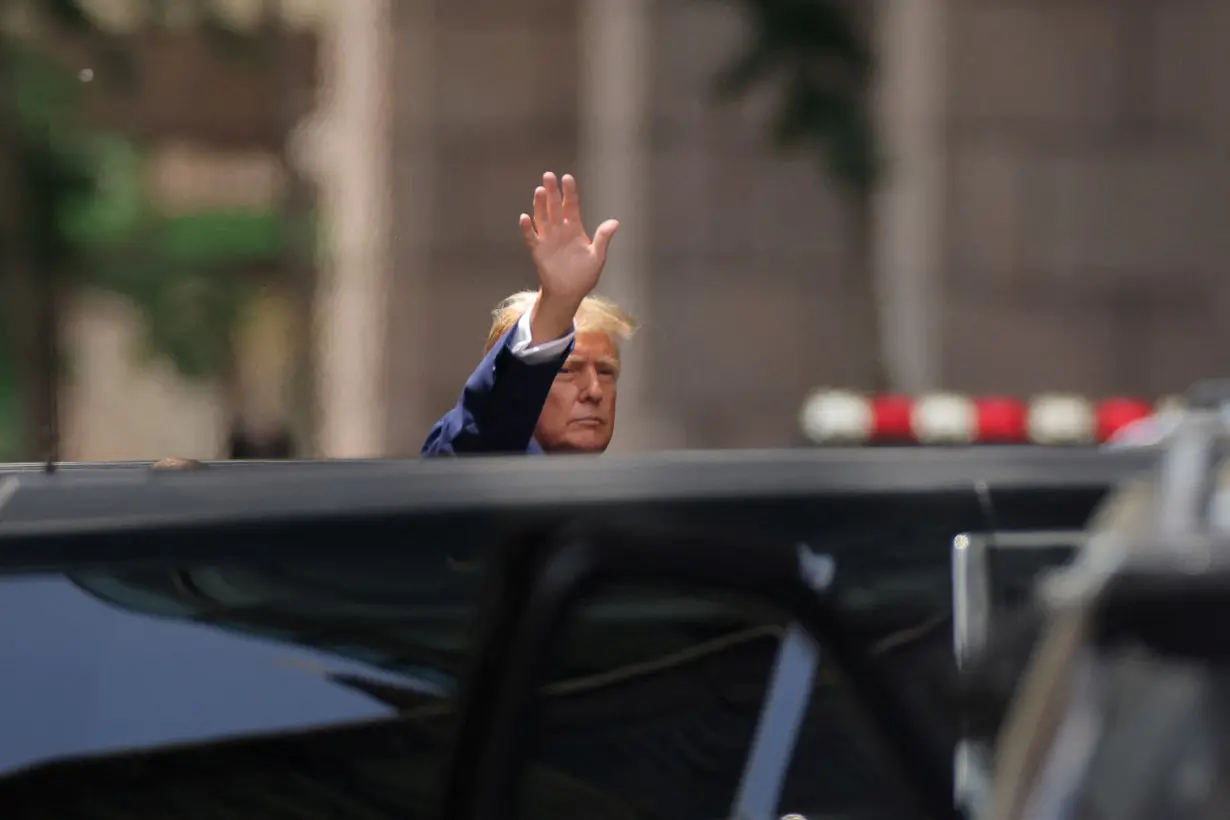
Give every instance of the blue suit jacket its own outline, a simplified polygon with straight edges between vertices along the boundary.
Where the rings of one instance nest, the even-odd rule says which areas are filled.
[[[533,438],[534,429],[554,379],[572,349],[572,344],[559,356],[544,363],[528,364],[513,354],[510,347],[515,325],[493,347],[469,378],[456,405],[434,424],[422,448],[423,456],[447,456],[518,453],[541,454],[543,450]]]

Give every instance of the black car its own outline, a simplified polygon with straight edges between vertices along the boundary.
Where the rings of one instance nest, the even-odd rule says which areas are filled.
[[[362,818],[502,815],[704,819],[731,816],[907,817],[952,812],[953,751],[963,731],[953,652],[952,551],[957,536],[1008,541],[1017,533],[1078,531],[1108,489],[1149,462],[1141,454],[1016,448],[1008,450],[698,453],[636,458],[211,464],[200,470],[160,471],[143,464],[0,469],[0,611],[7,624],[0,648],[0,809],[6,818]],[[1011,562],[1007,590],[1023,589],[1039,562]],[[925,776],[898,771],[926,759]]]

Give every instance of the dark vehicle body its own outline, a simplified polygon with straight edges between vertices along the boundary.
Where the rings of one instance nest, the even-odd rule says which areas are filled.
[[[961,729],[953,665],[950,551],[957,534],[1080,529],[1107,490],[1152,462],[1145,453],[1014,449],[672,454],[649,458],[464,460],[457,462],[318,462],[213,464],[202,470],[159,473],[145,464],[64,466],[49,475],[35,466],[0,469],[0,815],[6,818],[115,817],[376,818],[438,816],[448,757],[462,723],[458,695],[483,672],[473,657],[487,624],[478,604],[493,580],[488,569],[503,549],[579,524],[713,538],[712,562],[722,563],[726,542],[800,546],[833,559],[831,597],[851,635],[949,755]],[[772,589],[751,598],[718,594],[676,580],[623,585],[587,599],[548,671],[518,809],[527,816],[716,818],[728,814],[789,619],[773,607]],[[821,647],[820,670],[780,798],[783,814],[907,817],[861,740],[848,693],[832,683]],[[1016,563],[1022,589],[1037,568]]]

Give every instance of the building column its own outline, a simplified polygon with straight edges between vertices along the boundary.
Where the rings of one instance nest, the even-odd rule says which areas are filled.
[[[911,393],[939,387],[942,381],[941,315],[943,300],[943,268],[945,256],[947,153],[946,0],[881,0],[876,11],[875,52],[880,60],[876,107],[878,130],[886,160],[885,177],[875,199],[874,267],[882,316],[882,344],[891,388]]]
[[[335,5],[321,35],[320,65],[324,91],[323,140],[317,144],[324,243],[317,303],[317,331],[320,401],[319,449],[324,457],[371,457],[385,453],[385,329],[390,278],[390,242],[391,0],[349,0]]]
[[[648,198],[653,195],[648,144],[652,66],[650,0],[583,0],[579,13],[580,71],[579,183],[587,225],[593,226],[610,217],[621,222],[598,290],[635,315],[643,327],[654,321],[648,278],[650,274],[650,226],[646,223]],[[621,451],[654,449],[670,444],[650,393],[648,333],[625,345],[619,387],[618,429],[611,449]]]
[[[1204,86],[1204,102],[1201,107],[1207,120],[1206,144],[1210,193],[1207,206],[1212,214],[1209,246],[1207,250],[1209,270],[1206,275],[1213,281],[1221,283],[1218,294],[1221,315],[1225,316],[1230,308],[1230,229],[1230,169],[1230,100],[1214,78],[1225,76],[1220,69],[1230,69],[1230,3],[1208,3],[1205,33],[1209,40],[1199,44],[1211,59],[1203,74],[1208,79]],[[1210,377],[1225,378],[1229,367],[1220,371],[1204,374]],[[1225,350],[1225,343],[1218,340],[1213,342]]]
[[[439,352],[430,335],[434,293],[431,276],[433,245],[440,227],[436,195],[440,171],[439,138],[440,121],[435,108],[437,41],[442,35],[435,16],[444,0],[395,0],[392,29],[396,45],[389,74],[397,79],[392,107],[391,194],[397,229],[390,236],[391,267],[385,330],[385,454],[394,457],[417,456],[436,415],[427,397],[433,362]]]

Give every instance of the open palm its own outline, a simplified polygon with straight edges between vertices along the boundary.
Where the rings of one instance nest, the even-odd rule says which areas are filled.
[[[598,227],[591,240],[582,223],[576,182],[571,175],[565,175],[558,183],[554,174],[549,172],[543,175],[543,185],[535,190],[533,201],[533,217],[523,213],[520,218],[520,227],[537,269],[540,287],[544,296],[578,302],[593,290],[599,280],[606,258],[608,246],[618,227],[617,220],[607,220]]]

